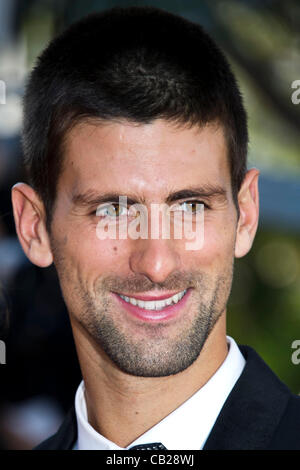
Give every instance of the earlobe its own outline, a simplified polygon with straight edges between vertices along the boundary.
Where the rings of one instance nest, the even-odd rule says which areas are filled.
[[[53,258],[48,235],[45,224],[44,208],[40,199],[34,190],[28,185],[24,183],[18,183],[12,187],[12,204],[16,230],[19,240],[24,252],[31,262],[36,265],[42,267],[46,267],[52,264]]]
[[[258,224],[259,214],[259,196],[258,185],[259,169],[253,168],[247,172],[238,195],[238,199],[240,210],[240,216],[237,228],[235,248],[235,257],[237,258],[245,256],[251,249],[255,236]]]

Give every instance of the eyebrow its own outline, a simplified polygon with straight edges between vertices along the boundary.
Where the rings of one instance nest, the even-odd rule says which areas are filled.
[[[212,201],[227,202],[227,193],[226,189],[219,185],[206,184],[202,186],[191,186],[187,188],[169,193],[164,201],[167,203],[171,203],[179,200],[197,197],[205,199],[208,201]],[[119,202],[119,196],[127,196],[127,203],[130,205],[138,203],[146,204],[145,198],[132,194],[120,194],[116,192],[99,193],[93,190],[89,190],[83,193],[73,195],[72,202],[75,205],[84,207],[89,206],[93,206],[109,202]]]

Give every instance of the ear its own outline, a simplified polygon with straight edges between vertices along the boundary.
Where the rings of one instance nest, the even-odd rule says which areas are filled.
[[[251,249],[257,229],[259,216],[259,200],[258,179],[260,172],[257,168],[248,169],[238,195],[238,200],[240,211],[240,216],[237,228],[235,248],[235,257],[238,258],[245,256]]]
[[[12,201],[13,211],[16,229],[19,240],[24,252],[31,262],[36,265],[42,267],[46,267],[52,264],[53,258],[50,246],[49,237],[46,229],[44,205],[35,191],[28,185],[24,183],[18,183],[12,187]]]

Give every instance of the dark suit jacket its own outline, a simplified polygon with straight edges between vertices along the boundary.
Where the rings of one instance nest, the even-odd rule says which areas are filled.
[[[228,397],[216,421],[204,446],[204,450],[300,450],[300,396],[294,395],[288,389],[277,377],[253,349],[248,346],[239,346],[246,360],[246,364],[242,373]],[[77,424],[74,406],[72,407],[57,433],[35,448],[37,450],[71,450],[77,438]]]

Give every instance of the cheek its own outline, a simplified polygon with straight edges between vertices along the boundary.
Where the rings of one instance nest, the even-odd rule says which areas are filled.
[[[70,255],[77,265],[81,272],[81,277],[84,278],[90,277],[92,281],[99,276],[122,271],[126,263],[126,256],[129,256],[128,251],[128,244],[126,240],[118,240],[112,239],[100,240],[92,233],[80,238],[75,238]]]
[[[208,266],[212,267],[214,265],[219,266],[223,264],[228,264],[228,260],[234,255],[234,235],[233,226],[225,223],[221,224],[216,224],[209,220],[204,227],[204,238],[203,245],[199,250],[191,251],[186,251],[186,256],[190,258],[192,265],[201,269],[201,266]]]
[[[74,313],[84,307],[83,298],[83,293],[88,292],[93,296],[96,282],[103,276],[113,275],[118,275],[125,271],[126,261],[126,255],[121,258],[120,254],[127,250],[123,241],[113,240],[98,240],[88,236],[71,238],[69,235],[67,243],[57,251],[55,263],[59,278],[62,292],[66,303],[70,311]]]

